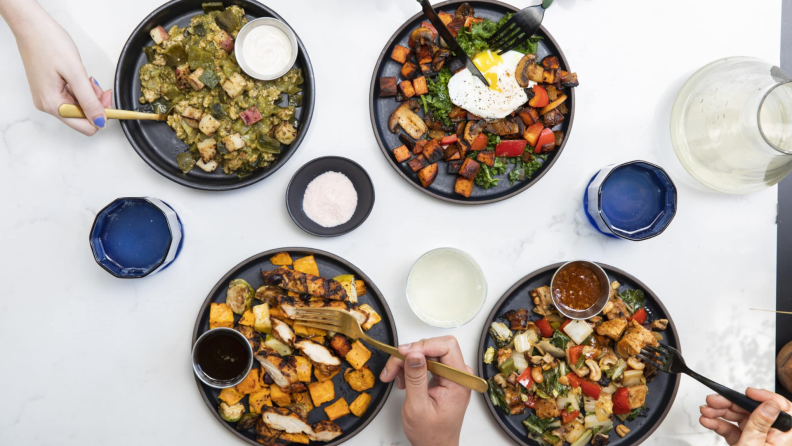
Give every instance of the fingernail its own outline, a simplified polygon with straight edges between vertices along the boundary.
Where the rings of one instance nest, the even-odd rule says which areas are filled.
[[[102,116],[98,116],[100,117],[96,117],[93,121],[94,125],[99,128],[104,128],[105,126],[106,121],[104,117]]]
[[[411,346],[411,344],[403,344],[398,347],[399,350],[409,350],[409,349]]]
[[[414,368],[422,367],[424,364],[424,360],[421,358],[408,358],[407,362],[409,367]]]
[[[386,378],[387,374],[387,370],[385,369],[384,368],[380,375],[380,379],[383,380]]]
[[[101,88],[101,87],[98,82],[95,78],[92,78],[93,82],[97,87]]]
[[[775,419],[779,415],[780,411],[780,407],[773,402],[769,402],[762,405],[762,413],[769,418]]]
[[[401,389],[402,388],[404,387],[402,379],[400,376],[397,376],[396,379],[396,383],[397,387]]]

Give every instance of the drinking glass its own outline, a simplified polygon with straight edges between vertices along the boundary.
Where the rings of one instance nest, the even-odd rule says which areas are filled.
[[[696,180],[717,191],[734,194],[752,193],[774,185],[783,179],[792,169],[792,81],[781,69],[769,63],[750,57],[730,57],[710,63],[692,75],[679,92],[672,109],[671,120],[671,138],[674,149],[682,165]]]

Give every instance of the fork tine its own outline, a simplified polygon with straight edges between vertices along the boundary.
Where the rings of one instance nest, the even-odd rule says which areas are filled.
[[[339,330],[340,326],[332,326],[323,324],[307,322],[302,324],[307,327],[320,329],[323,330],[336,332]]]
[[[509,22],[499,29],[488,41],[490,48],[496,47],[502,44],[506,39],[510,35],[519,30],[518,26],[514,23],[514,17]]]
[[[342,317],[340,313],[331,311],[302,311],[298,310],[294,313],[298,316],[310,316],[333,317],[338,318]]]
[[[518,34],[520,35],[515,35],[515,39],[511,41],[509,45],[504,48],[498,50],[498,54],[500,55],[511,50],[520,45],[526,41],[530,38],[524,31]]]
[[[515,14],[502,26],[497,30],[495,34],[492,35],[488,41],[488,43],[494,43],[495,40],[501,38],[506,31],[514,25],[517,26],[518,14]]]
[[[330,319],[310,317],[297,317],[294,321],[303,322],[312,322],[323,323],[333,325],[341,325],[341,319]]]
[[[652,346],[645,346],[643,350],[648,350],[648,352],[654,353],[666,356],[670,356],[669,355],[668,351],[659,349]]]
[[[665,369],[665,362],[662,361],[656,358],[656,360],[653,360],[647,357],[642,354],[637,355],[637,357],[640,360],[645,363],[661,369]]]

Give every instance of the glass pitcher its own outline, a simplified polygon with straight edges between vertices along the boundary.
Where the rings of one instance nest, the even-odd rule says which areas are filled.
[[[671,138],[675,152],[685,169],[702,184],[720,192],[736,194],[752,193],[779,183],[792,169],[792,81],[781,69],[758,59],[745,57],[733,57],[719,60],[705,66],[690,77],[677,95],[671,113]]]

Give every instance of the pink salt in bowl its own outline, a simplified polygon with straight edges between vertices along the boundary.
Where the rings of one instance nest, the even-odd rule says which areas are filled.
[[[298,170],[291,180],[286,192],[286,207],[294,223],[307,233],[321,237],[333,237],[349,233],[363,224],[373,209],[375,194],[372,180],[364,168],[352,160],[336,156],[328,156],[315,159],[307,163]]]

